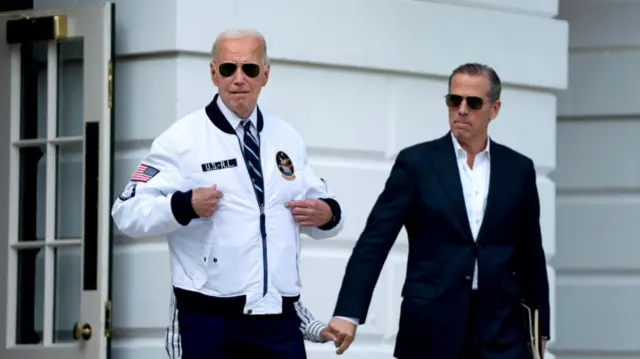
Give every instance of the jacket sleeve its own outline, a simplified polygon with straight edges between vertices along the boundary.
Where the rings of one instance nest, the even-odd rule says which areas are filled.
[[[540,336],[550,338],[550,310],[548,277],[546,265],[546,257],[543,246],[540,224],[540,209],[539,196],[536,181],[536,173],[533,161],[529,160],[526,169],[521,215],[521,236],[523,240],[520,245],[520,254],[518,259],[519,267],[518,273],[520,286],[523,290],[524,300],[539,311]]]
[[[301,321],[300,328],[303,335],[304,340],[316,343],[322,343],[326,342],[322,339],[320,334],[323,329],[328,325],[321,321],[315,319],[311,312],[303,305],[301,301],[299,301],[294,304],[297,314]]]
[[[358,321],[360,325],[365,323],[374,290],[386,259],[404,223],[414,195],[416,183],[415,177],[412,173],[412,161],[408,157],[406,150],[402,150],[398,155],[382,192],[379,196],[369,215],[362,233],[356,243],[346,266],[345,272],[335,309],[334,316],[348,318],[347,320]]]
[[[116,200],[112,209],[112,216],[118,229],[129,237],[138,238],[166,235],[186,225],[193,219],[197,217],[191,206],[191,191],[180,192],[183,181],[177,157],[174,151],[158,138],[154,141],[148,154],[141,162],[132,175],[128,184]]]
[[[305,150],[303,167],[306,191],[304,199],[315,198],[322,200],[328,204],[332,211],[333,218],[325,225],[318,227],[303,227],[300,231],[314,239],[325,239],[334,237],[342,231],[344,222],[344,215],[341,207],[337,200],[335,195],[329,188],[325,180],[317,176],[307,161],[306,151]]]

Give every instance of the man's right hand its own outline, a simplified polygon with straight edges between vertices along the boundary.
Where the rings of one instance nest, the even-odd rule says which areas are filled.
[[[200,187],[193,190],[192,195],[191,203],[194,211],[199,217],[204,218],[209,218],[215,213],[218,208],[219,201],[223,194],[217,190],[217,185],[214,185],[210,187]]]
[[[355,337],[357,326],[349,321],[337,317],[333,317],[328,324],[328,329],[336,338],[335,342],[337,349],[336,353],[339,355],[344,353],[349,347],[353,341]]]

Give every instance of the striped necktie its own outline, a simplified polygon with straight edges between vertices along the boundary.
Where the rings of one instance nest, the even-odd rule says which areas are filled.
[[[261,170],[259,141],[254,136],[251,132],[251,120],[244,120],[242,124],[244,131],[243,143],[245,160],[247,165],[250,176],[252,180],[254,189],[260,205],[264,205],[264,200],[263,185],[264,183]]]

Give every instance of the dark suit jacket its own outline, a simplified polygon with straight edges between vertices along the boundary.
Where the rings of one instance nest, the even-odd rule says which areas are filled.
[[[397,358],[455,359],[461,347],[467,327],[472,279],[476,257],[478,261],[478,286],[475,327],[476,339],[496,353],[495,358],[502,358],[509,346],[522,345],[523,335],[520,303],[522,299],[540,310],[542,336],[549,336],[549,294],[545,255],[543,251],[539,221],[539,202],[534,165],[531,159],[493,141],[490,145],[490,182],[484,219],[476,242],[472,236],[468,221],[454,147],[450,132],[442,138],[408,147],[399,153],[383,191],[371,211],[364,230],[354,248],[346,268],[334,315],[356,318],[365,323],[373,291],[386,258],[402,226],[407,229],[409,250],[406,277],[402,292],[403,297],[395,353]]]

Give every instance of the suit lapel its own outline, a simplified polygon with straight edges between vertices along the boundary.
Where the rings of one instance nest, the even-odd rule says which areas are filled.
[[[477,240],[481,241],[486,234],[500,217],[501,213],[503,195],[509,185],[509,167],[504,156],[503,149],[491,140],[490,153],[490,175],[486,206],[481,227],[479,231]]]
[[[455,221],[462,234],[469,240],[473,240],[466,210],[461,181],[454,148],[450,133],[438,140],[438,156],[434,158],[436,162],[433,169],[439,181],[441,186],[449,200],[454,215]]]

